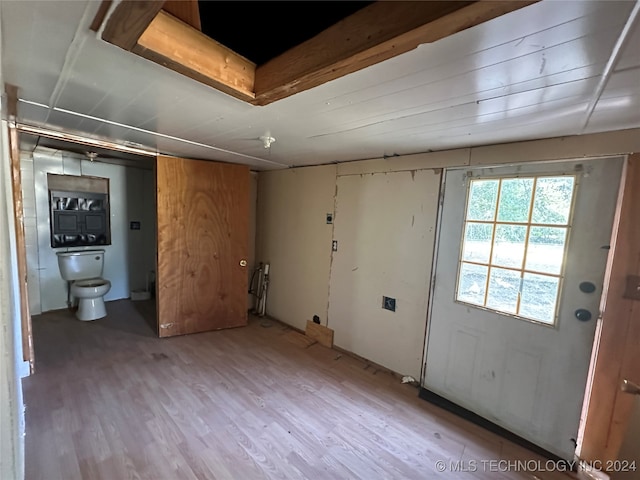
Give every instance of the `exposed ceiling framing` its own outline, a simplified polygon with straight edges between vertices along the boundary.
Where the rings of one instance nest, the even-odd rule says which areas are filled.
[[[396,156],[554,137],[565,137],[640,128],[640,1],[582,0],[540,1],[307,90],[258,108],[253,105],[103,40],[102,34],[121,1],[115,0],[109,5],[93,0],[58,1],[0,2],[3,80],[18,87],[17,123],[21,125],[99,140],[180,157],[246,164],[257,171],[387,157],[391,163]],[[278,140],[266,149],[260,137],[272,137]],[[264,55],[259,63],[257,69],[267,65]],[[102,13],[103,22],[92,23]]]
[[[241,56],[201,32],[197,1],[124,0],[115,7],[111,15],[105,14],[106,7],[101,8],[93,25],[105,22],[102,39],[235,97],[255,105],[266,105],[405,53],[425,43],[431,43],[536,2],[532,1],[453,1],[395,2],[379,1],[360,10],[308,40],[260,66]]]

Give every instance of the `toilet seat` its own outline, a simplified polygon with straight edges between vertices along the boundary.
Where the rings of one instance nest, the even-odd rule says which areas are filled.
[[[75,281],[72,285],[83,288],[100,287],[110,283],[109,281],[101,278],[95,278],[93,279],[88,279]]]
[[[71,294],[77,298],[92,298],[104,296],[111,288],[111,281],[101,278],[94,278],[92,279],[86,279],[74,281],[71,285]]]

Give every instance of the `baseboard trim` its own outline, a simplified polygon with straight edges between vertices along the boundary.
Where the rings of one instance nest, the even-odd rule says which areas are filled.
[[[537,454],[547,459],[557,462],[564,462],[564,459],[521,437],[490,421],[478,415],[421,386],[419,392],[419,397],[424,400],[452,413],[508,440]]]

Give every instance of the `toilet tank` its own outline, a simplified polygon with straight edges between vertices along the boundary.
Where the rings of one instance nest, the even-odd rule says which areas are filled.
[[[57,252],[58,262],[59,267],[62,278],[68,281],[96,278],[101,277],[104,263],[104,250],[86,250],[84,251],[62,252]]]

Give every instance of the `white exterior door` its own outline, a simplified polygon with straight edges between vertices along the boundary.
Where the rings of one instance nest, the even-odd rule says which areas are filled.
[[[573,459],[599,306],[618,189],[621,176],[622,158],[603,159],[476,169],[451,170],[446,173],[431,315],[429,321],[422,386],[427,389],[471,411],[567,460]]]

